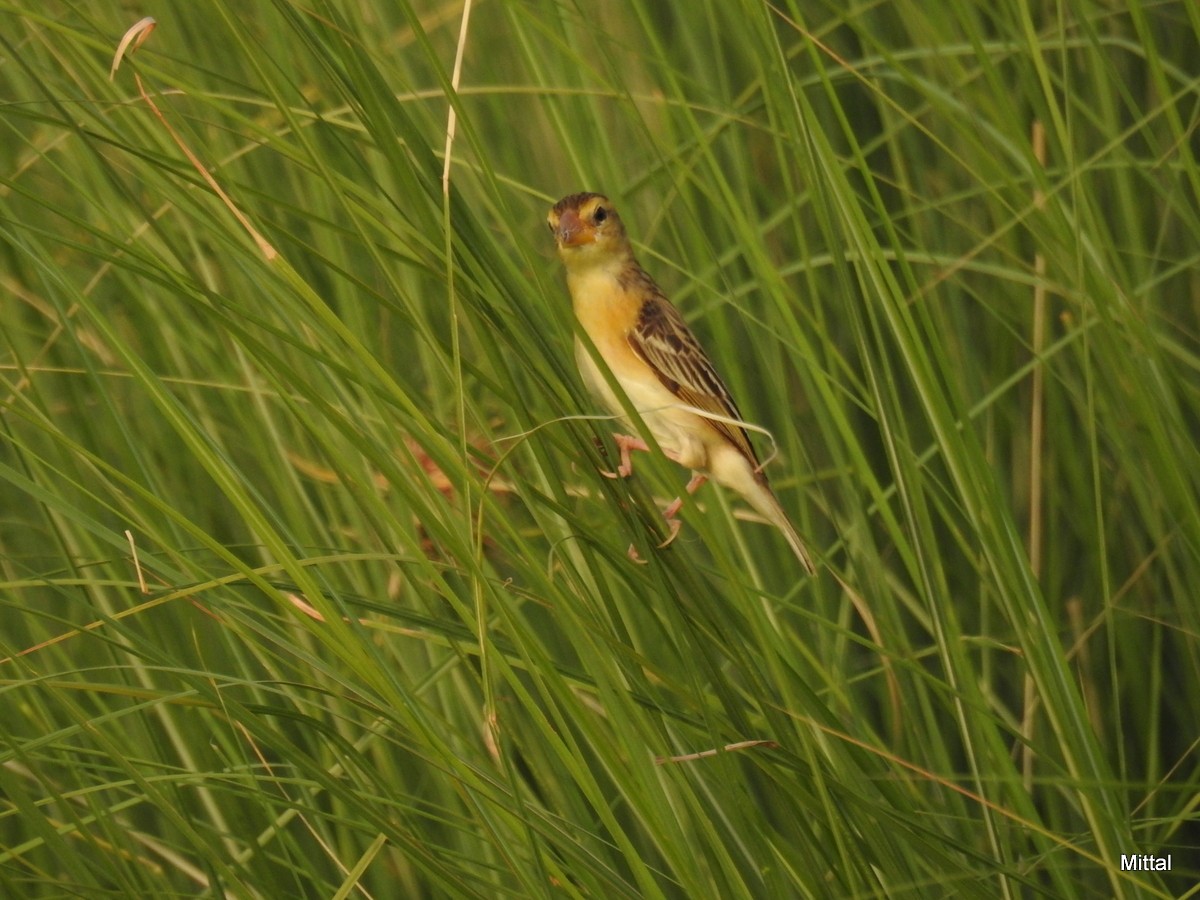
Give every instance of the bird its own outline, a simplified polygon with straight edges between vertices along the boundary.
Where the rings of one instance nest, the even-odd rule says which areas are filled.
[[[578,324],[666,457],[694,472],[684,491],[690,496],[709,479],[736,493],[782,533],[801,565],[811,575],[817,573],[811,556],[768,483],[738,407],[711,360],[675,306],[637,260],[624,225],[613,203],[601,193],[581,192],[563,197],[550,209],[547,220],[566,273],[567,285]],[[575,339],[575,359],[586,387],[626,428],[635,431],[622,403],[578,332]],[[631,452],[651,449],[637,434],[616,433],[613,437],[620,452],[620,465],[609,477],[628,477],[633,471]],[[664,514],[672,530],[663,547],[677,536],[681,523],[675,518],[684,503],[682,495],[666,507]]]

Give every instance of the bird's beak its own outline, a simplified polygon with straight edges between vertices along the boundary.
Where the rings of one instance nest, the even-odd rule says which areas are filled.
[[[575,210],[568,209],[561,214],[555,233],[556,241],[560,247],[576,247],[593,239],[593,229],[584,223]]]

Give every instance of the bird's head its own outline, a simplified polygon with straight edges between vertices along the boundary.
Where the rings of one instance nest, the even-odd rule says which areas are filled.
[[[548,215],[548,225],[555,239],[560,256],[568,266],[623,260],[631,251],[623,224],[614,206],[605,196],[594,193],[578,193],[566,196],[553,206]]]

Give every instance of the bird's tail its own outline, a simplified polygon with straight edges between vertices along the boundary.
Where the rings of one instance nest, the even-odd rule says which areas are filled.
[[[816,568],[807,549],[778,500],[764,480],[757,486],[761,489],[745,494],[746,498],[757,511],[781,531],[800,563],[810,575],[816,575]]]

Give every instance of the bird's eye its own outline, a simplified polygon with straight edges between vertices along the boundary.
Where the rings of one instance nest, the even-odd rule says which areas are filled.
[[[598,206],[593,213],[593,222],[597,225],[601,224],[608,218],[608,212],[604,206]]]

